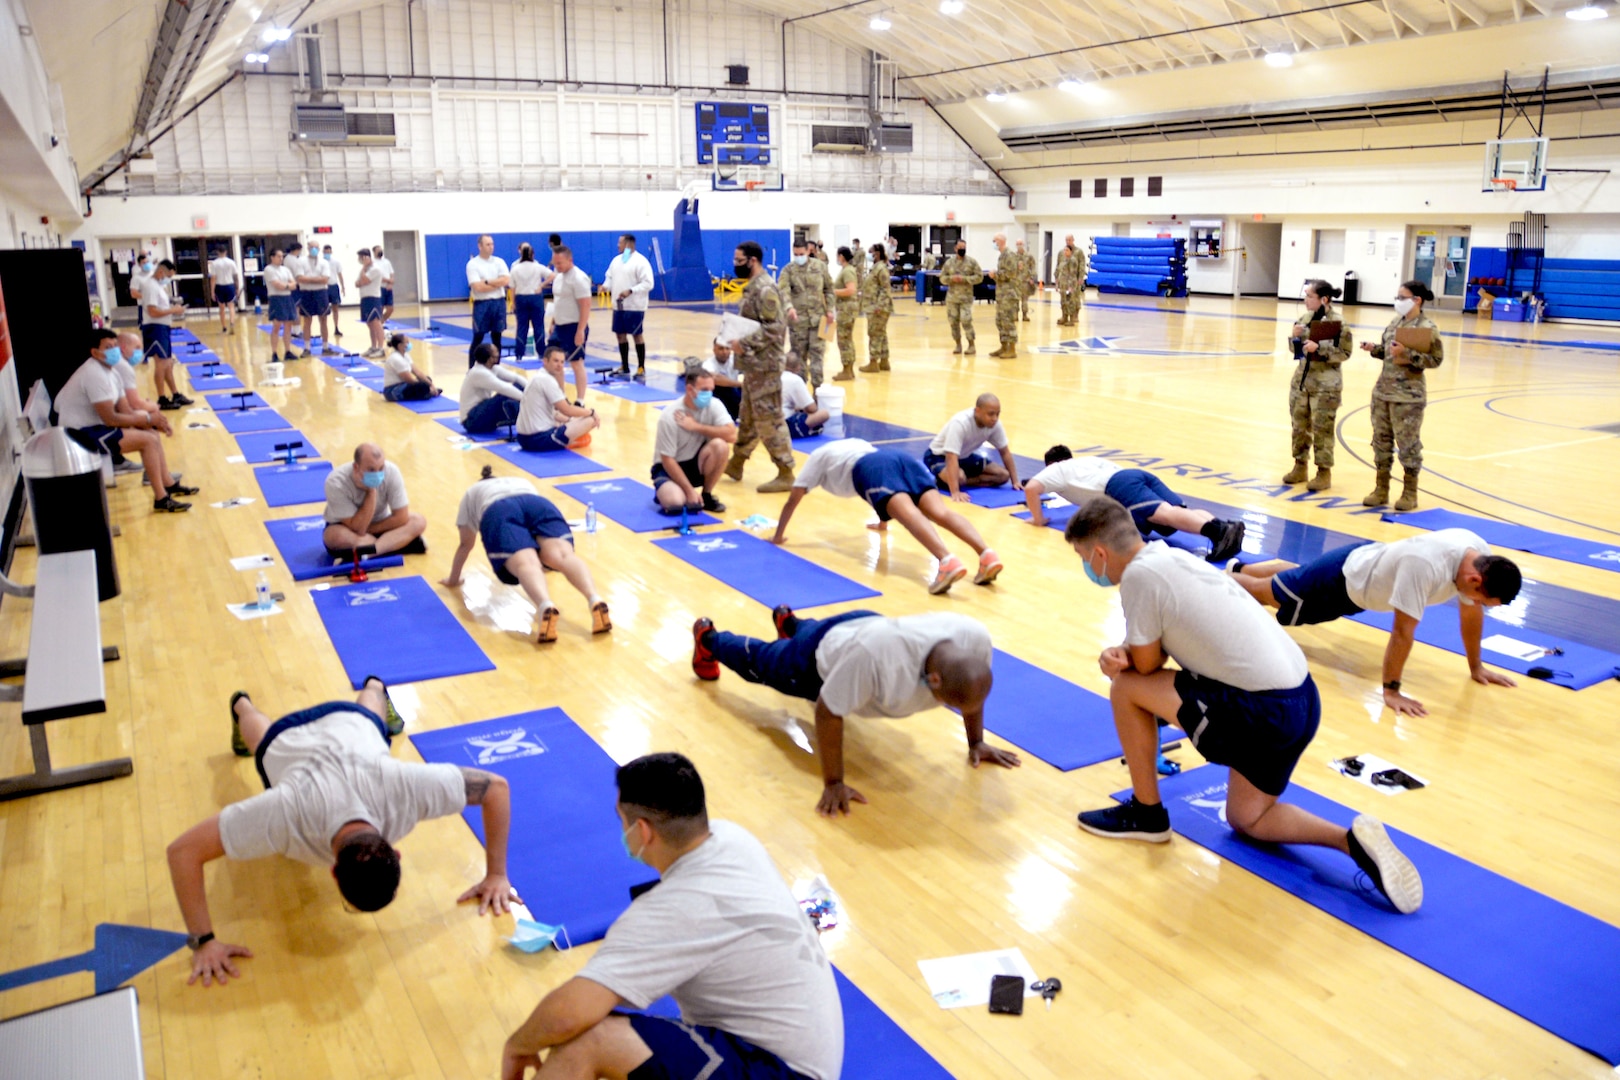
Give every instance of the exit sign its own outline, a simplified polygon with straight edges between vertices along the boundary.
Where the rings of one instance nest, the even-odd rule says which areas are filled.
[[[333,234],[333,227],[329,226],[316,226],[313,230],[314,233],[319,235],[324,234]]]
[[[191,217],[191,226],[194,231],[206,231],[209,226],[209,221],[207,215],[196,215]]]

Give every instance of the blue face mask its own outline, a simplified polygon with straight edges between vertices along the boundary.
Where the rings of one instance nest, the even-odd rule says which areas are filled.
[[[695,405],[700,409],[706,408],[712,403],[714,396],[712,391],[705,390],[696,392],[694,400]]]
[[[626,855],[633,860],[640,861],[641,852],[635,852],[631,850],[628,840],[628,834],[633,825],[621,832],[621,844]],[[641,849],[644,853],[645,848]]]
[[[552,925],[520,917],[515,920],[516,930],[515,934],[506,940],[520,951],[532,954],[543,950],[549,945],[556,945],[559,937],[568,944],[565,948],[572,948],[571,941],[564,925]],[[564,951],[565,946],[557,945],[558,951]]]
[[[635,251],[631,248],[627,248],[621,253],[620,260],[623,263],[627,263]]]
[[[363,482],[366,487],[374,489],[381,487],[385,479],[386,475],[385,469],[384,470],[368,471],[363,473]]]
[[[1114,587],[1115,583],[1108,579],[1105,575],[1101,574],[1094,570],[1088,558],[1083,564],[1086,575],[1090,581],[1094,584],[1105,588]]]
[[[797,254],[792,256],[792,262],[796,265],[802,265],[806,263],[808,258],[808,254]]]
[[[144,350],[140,348],[136,348],[128,359],[128,361],[132,366],[140,364],[144,358]]]
[[[411,350],[411,343],[407,340],[402,347],[402,352],[408,354]]]
[[[120,347],[115,344],[105,349],[103,355],[103,362],[109,367],[114,367],[122,361],[123,359]]]

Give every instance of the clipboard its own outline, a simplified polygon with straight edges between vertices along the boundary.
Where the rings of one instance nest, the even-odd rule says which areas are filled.
[[[1342,332],[1343,326],[1342,321],[1326,320],[1320,320],[1309,324],[1308,340],[1319,343],[1324,341],[1337,342]]]
[[[1398,327],[1395,332],[1395,342],[1401,345],[1410,352],[1417,353],[1428,353],[1433,346],[1433,331],[1425,327]]]

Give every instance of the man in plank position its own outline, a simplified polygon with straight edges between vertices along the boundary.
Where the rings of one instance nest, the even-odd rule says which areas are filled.
[[[788,523],[803,498],[818,485],[837,497],[859,497],[868,501],[880,519],[868,528],[884,532],[890,519],[897,520],[939,563],[928,592],[937,595],[945,592],[968,572],[960,559],[948,550],[932,523],[937,523],[971,546],[981,560],[973,583],[983,585],[992,583],[1004,567],[996,553],[987,547],[975,527],[952,508],[937,489],[933,476],[914,457],[894,449],[880,449],[861,439],[848,438],[834,441],[814,450],[798,475],[771,542],[784,545]]]
[[[1001,405],[995,394],[985,393],[979,396],[974,407],[954,415],[934,438],[924,456],[924,463],[955,501],[971,501],[962,487],[997,487],[1010,482],[1014,490],[1023,490],[1017,474],[1017,464],[1000,421]],[[1002,465],[992,463],[982,449],[987,443],[1000,454]]]
[[[1087,578],[1101,586],[1119,586],[1126,623],[1125,642],[1103,651],[1098,664],[1110,681],[1113,716],[1131,776],[1133,793],[1128,802],[1079,814],[1080,828],[1100,837],[1166,842],[1170,839],[1170,816],[1161,802],[1156,769],[1159,749],[1158,717],[1176,720],[1209,763],[1229,766],[1225,819],[1230,827],[1258,841],[1330,847],[1347,854],[1400,913],[1411,914],[1422,904],[1422,878],[1375,818],[1360,814],[1348,831],[1280,799],[1300,758],[1318,730],[1321,702],[1301,649],[1248,600],[1229,575],[1189,554],[1161,543],[1145,543],[1126,508],[1106,495],[1081,505],[1066,527],[1065,538],[1083,561]],[[1181,669],[1166,668],[1166,659],[1175,659]]]
[[[1278,609],[1277,622],[1286,626],[1319,624],[1368,610],[1394,613],[1394,623],[1383,661],[1383,700],[1398,715],[1425,716],[1422,703],[1401,693],[1401,676],[1426,607],[1457,599],[1460,631],[1472,680],[1483,685],[1515,686],[1515,680],[1487,669],[1480,658],[1485,608],[1514,602],[1522,583],[1521,571],[1510,559],[1493,555],[1483,539],[1465,529],[1443,529],[1389,543],[1364,542],[1333,549],[1307,565],[1290,567],[1275,560],[1268,564],[1239,565],[1234,580],[1262,605]]]
[[[618,809],[628,856],[659,871],[658,885],[640,893],[610,927],[605,940],[578,974],[547,995],[504,1045],[501,1080],[524,1080],[532,1067],[543,1078],[635,1078],[641,1080],[710,1077],[732,1080],[838,1080],[844,1059],[843,1017],[833,971],[813,929],[762,844],[734,822],[708,820],[704,786],[692,762],[680,754],[655,752],[617,769]],[[650,1015],[614,1013],[620,1006],[642,1010],[669,993],[680,1007],[681,1023]]]
[[[425,516],[410,510],[401,470],[373,443],[357,445],[351,470],[333,469],[326,480],[323,543],[334,560],[351,559],[357,551],[374,554],[425,554],[426,548],[421,538],[426,526]]]
[[[763,683],[787,695],[814,702],[816,738],[825,786],[816,809],[823,815],[849,814],[851,802],[866,803],[864,795],[844,782],[843,737],[845,716],[904,717],[941,704],[963,716],[970,766],[985,762],[1011,768],[1021,764],[1018,754],[994,748],[983,742],[983,706],[992,688],[990,636],[982,624],[965,616],[946,613],[887,618],[861,609],[822,619],[799,618],[784,604],[772,612],[778,638],[770,642],[716,630],[711,618],[699,618],[694,625],[693,671],[701,680],[717,681],[721,663],[750,682]]]
[[[397,761],[389,755],[390,736],[404,729],[381,680],[371,676],[354,703],[331,701],[271,721],[242,690],[231,697],[231,741],[237,756],[253,756],[266,791],[228,807],[182,834],[166,849],[171,877],[193,951],[189,985],[200,979],[205,987],[241,975],[234,958],[253,956],[248,948],[216,939],[206,897],[204,867],[217,858],[251,859],[278,854],[330,868],[344,902],[365,913],[380,910],[393,900],[400,880],[400,857],[394,846],[421,820],[458,813],[467,805],[481,806],[486,840],[486,874],[456,902],[478,900],[480,913],[505,914],[510,902],[521,902],[506,877],[506,848],[510,822],[509,788],[504,778],[478,769]]]

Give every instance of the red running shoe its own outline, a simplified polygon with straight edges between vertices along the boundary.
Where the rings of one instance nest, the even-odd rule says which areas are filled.
[[[717,681],[720,675],[720,666],[713,654],[705,645],[703,639],[705,634],[715,628],[711,619],[704,617],[697,619],[693,626],[694,646],[692,662],[693,673],[700,679],[707,681]]]

